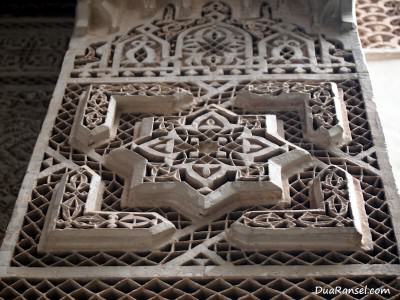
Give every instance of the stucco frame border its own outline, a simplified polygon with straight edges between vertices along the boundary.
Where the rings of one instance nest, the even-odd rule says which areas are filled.
[[[47,147],[53,124],[62,101],[66,85],[70,83],[100,83],[114,83],[118,80],[87,79],[69,79],[76,51],[72,49],[67,51],[59,78],[46,116],[17,199],[10,223],[7,229],[3,244],[0,250],[0,277],[49,278],[114,278],[137,277],[145,278],[158,277],[168,277],[171,273],[175,277],[186,277],[223,276],[227,278],[232,277],[242,276],[257,277],[277,277],[294,278],[320,276],[334,277],[371,275],[391,275],[400,276],[400,264],[370,264],[302,266],[236,266],[228,267],[208,266],[204,267],[180,266],[120,267],[52,267],[41,268],[13,267],[9,266],[28,205],[34,183],[39,173],[42,158]],[[354,74],[313,74],[293,75],[295,74],[253,76],[249,75],[237,76],[215,76],[214,80],[234,81],[245,80],[283,80],[287,79],[304,80],[324,80],[357,79],[360,83],[364,99],[369,122],[381,170],[379,173],[383,180],[387,200],[392,218],[392,223],[397,241],[400,241],[400,200],[395,187],[395,183],[388,158],[385,141],[373,99],[372,89],[356,30],[354,29],[344,34],[347,40],[357,41],[352,48],[358,73]],[[206,78],[185,76],[178,78],[172,76],[168,78],[157,78],[157,81],[176,81],[201,80]],[[150,82],[152,78],[123,78],[127,81]]]

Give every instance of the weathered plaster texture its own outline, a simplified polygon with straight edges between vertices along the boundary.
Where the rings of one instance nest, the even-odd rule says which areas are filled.
[[[399,291],[396,277],[400,275],[397,241],[399,203],[372,97],[371,86],[348,1],[236,1],[215,1],[147,1],[134,3],[123,1],[79,1],[75,33],[68,50],[52,101],[27,172],[0,255],[1,297],[77,297],[178,298],[269,298],[279,294],[298,299],[308,294],[318,284],[388,286],[394,298]]]

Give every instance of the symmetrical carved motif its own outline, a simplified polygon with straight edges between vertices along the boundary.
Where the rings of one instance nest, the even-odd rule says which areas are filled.
[[[123,112],[146,114],[172,114],[189,108],[193,101],[193,98],[190,92],[179,87],[171,87],[167,85],[157,84],[153,85],[143,84],[137,85],[102,85],[89,89],[85,100],[80,102],[73,129],[70,141],[73,146],[85,152],[90,148],[105,142],[114,136],[116,131],[115,121],[118,115]],[[144,121],[140,130],[135,132],[135,138],[144,134],[143,130],[148,131],[148,122]]]
[[[308,165],[311,161],[307,152],[287,143],[275,133],[265,127],[266,122],[261,120],[258,128],[247,128],[246,116],[239,116],[225,109],[212,105],[207,109],[197,111],[185,117],[162,118],[162,123],[155,119],[141,122],[153,124],[148,134],[132,141],[131,150],[125,148],[112,150],[105,158],[105,162],[108,167],[130,178],[125,187],[127,193],[123,196],[122,204],[131,207],[139,206],[150,207],[170,206],[193,219],[219,211],[233,209],[238,206],[265,203],[289,203],[288,194],[287,177]],[[182,204],[177,195],[181,195],[185,200],[185,205]],[[166,120],[168,125],[164,125]]]
[[[355,179],[343,171],[324,170],[313,181],[313,205],[310,211],[294,212],[287,208],[290,203],[289,177],[312,165],[309,153],[281,138],[282,130],[274,113],[290,108],[299,112],[304,123],[304,135],[315,143],[328,147],[336,147],[348,141],[349,133],[347,116],[343,112],[343,101],[335,83],[312,84],[279,82],[252,83],[240,90],[235,98],[217,105],[212,103],[204,104],[202,98],[194,97],[189,90],[161,84],[91,85],[81,99],[74,120],[69,142],[75,148],[88,153],[105,143],[110,143],[115,138],[122,114],[138,115],[130,142],[103,155],[103,165],[126,178],[121,200],[122,207],[171,207],[192,220],[199,221],[212,215],[218,216],[244,205],[278,205],[279,211],[247,212],[227,232],[228,239],[243,246],[247,244],[242,235],[255,247],[281,249],[310,249],[316,236],[323,240],[335,231],[337,227],[346,227],[337,238],[344,240],[337,244],[337,249],[356,248],[370,248],[370,239],[361,198],[357,189],[359,182],[349,183]],[[89,184],[87,175],[70,174],[64,188],[64,201],[52,200],[53,210],[60,211],[65,220],[56,223],[68,228],[90,228],[88,222],[96,228],[115,227],[125,219],[135,220],[135,214],[108,213],[80,214],[85,210],[99,210],[101,200],[82,201],[91,185],[90,191],[98,197],[103,193],[101,185]],[[263,238],[270,239],[269,231],[248,230],[261,220],[276,229],[288,225],[288,233],[298,234],[296,227],[307,227],[310,240],[301,246],[295,244],[291,234],[285,234],[281,244],[262,244]],[[52,234],[55,241],[60,234],[47,228],[42,235],[43,239]],[[96,243],[96,247],[106,250],[111,246]],[[328,246],[322,242],[315,245],[316,249]],[[164,220],[168,233],[172,224]],[[76,189],[71,194],[68,190],[72,185]],[[55,217],[48,213],[47,220],[51,220]],[[345,192],[338,190],[343,184]],[[54,251],[61,249],[52,245]],[[164,231],[163,237],[169,237]],[[46,247],[39,245],[39,250]]]
[[[358,52],[355,31],[324,26],[337,17],[321,20],[331,13],[330,4],[319,6],[320,1],[239,1],[226,3],[219,1],[197,1],[188,6],[189,1],[146,1],[147,8],[163,4],[163,10],[141,23],[123,18],[131,13],[121,12],[121,22],[116,22],[117,8],[126,7],[131,12],[136,3],[105,0],[98,5],[104,14],[109,4],[111,32],[88,30],[88,39],[75,36],[65,61],[65,67],[46,120],[19,207],[28,206],[26,211],[18,210],[22,223],[17,241],[0,254],[0,261],[4,256],[13,274],[28,270],[33,277],[45,267],[63,267],[67,278],[86,275],[105,271],[104,276],[177,276],[176,271],[203,277],[212,273],[223,278],[229,272],[248,272],[246,276],[274,275],[279,265],[294,271],[320,272],[318,265],[346,265],[374,264],[373,269],[398,263],[396,240],[385,191],[378,162],[380,147],[375,146],[367,117],[371,117],[366,73]],[[307,18],[300,4],[315,3],[312,12],[324,7],[324,14]],[[178,298],[183,296],[165,292],[161,297]],[[237,298],[239,294],[224,292],[221,296]],[[95,10],[97,21],[107,18]],[[288,10],[294,13],[289,20],[302,25],[289,24]],[[91,43],[85,51],[82,43],[86,39]],[[203,298],[212,296],[206,294],[192,294]],[[118,285],[124,292],[131,287]],[[107,298],[112,294],[102,293],[100,297]],[[127,295],[138,299],[137,292]],[[341,266],[337,270],[354,271]],[[265,299],[266,292],[257,295]]]
[[[72,77],[148,77],[174,75],[188,75],[192,76],[262,74],[271,73],[279,74],[288,73],[349,73],[355,71],[353,58],[350,51],[345,50],[337,41],[330,41],[321,35],[313,36],[303,33],[295,26],[282,23],[278,20],[271,20],[262,7],[259,18],[237,20],[232,18],[230,7],[220,2],[211,2],[204,6],[200,18],[192,20],[175,20],[173,7],[167,6],[162,20],[157,20],[133,29],[125,35],[119,36],[112,41],[92,44],[86,49],[84,54],[77,54]]]
[[[400,45],[400,2],[393,0],[357,0],[357,14],[358,30],[364,48],[398,48]]]
[[[108,85],[92,86],[88,91],[84,100],[80,102],[70,141],[73,146],[84,152],[112,139],[116,133],[115,123],[119,114],[123,113],[152,114],[169,114],[178,113],[185,116],[190,112],[195,115],[205,111],[200,109],[195,113],[196,102],[190,91],[177,87],[171,87],[160,84],[143,84],[131,85]],[[248,112],[265,113],[284,111],[288,105],[300,112],[305,125],[303,130],[306,138],[318,145],[328,148],[346,144],[351,141],[350,129],[341,92],[334,83],[325,82],[317,85],[299,83],[277,82],[269,82],[265,84],[250,84],[240,91],[230,104],[236,109]],[[175,117],[164,117],[157,120],[146,117],[136,129],[133,139],[142,138],[154,130],[162,131],[167,126],[174,128],[187,122],[185,118]],[[247,115],[239,118],[235,123],[249,126],[253,129],[262,128],[262,123],[266,121],[265,116]],[[222,119],[215,124],[223,122],[231,122],[225,117],[221,116],[214,120]],[[160,123],[161,128],[151,129],[153,123]],[[192,123],[193,117],[188,119]],[[223,115],[230,114],[225,111]],[[189,138],[184,136],[183,140]]]
[[[43,232],[38,247],[39,251],[92,250],[96,249],[113,250],[125,249],[130,250],[148,250],[169,240],[174,232],[174,225],[163,217],[155,213],[104,212],[100,210],[104,187],[99,176],[85,166],[77,170],[65,174],[57,187],[52,199]]]

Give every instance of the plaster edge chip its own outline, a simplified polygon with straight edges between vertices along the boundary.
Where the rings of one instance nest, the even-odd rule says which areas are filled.
[[[227,182],[208,195],[202,195],[185,182],[159,182],[155,183],[143,182],[147,161],[143,156],[125,148],[114,149],[104,158],[106,166],[127,178],[124,188],[121,206],[126,207],[154,207],[171,206],[193,220],[198,220],[208,215],[220,214],[244,205],[268,204],[279,204],[286,207],[290,202],[288,177],[312,165],[311,155],[306,151],[297,147],[292,150],[270,159],[269,164],[270,181],[252,182],[244,181]],[[182,199],[185,199],[185,205],[182,205]],[[275,137],[280,140],[279,136]]]

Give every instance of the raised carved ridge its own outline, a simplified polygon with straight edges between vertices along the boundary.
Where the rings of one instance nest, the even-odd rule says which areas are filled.
[[[366,250],[372,250],[372,240],[364,207],[362,201],[361,189],[358,180],[353,178],[348,172],[336,167],[328,167],[320,172],[312,183],[312,204],[310,210],[282,211],[284,210],[254,211],[247,212],[228,229],[228,240],[233,244],[243,249],[254,250],[319,250],[324,249],[345,250],[356,249],[360,247]],[[335,243],[331,243],[333,234],[335,238]]]

